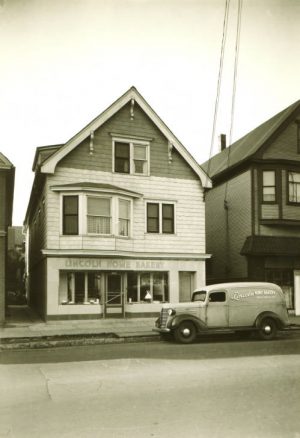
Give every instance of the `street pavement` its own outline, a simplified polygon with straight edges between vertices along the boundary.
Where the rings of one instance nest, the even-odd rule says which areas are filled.
[[[8,313],[5,324],[0,329],[0,351],[4,349],[27,348],[44,348],[52,346],[84,345],[91,344],[156,341],[160,339],[159,334],[153,332],[156,318],[151,317],[145,318],[117,318],[89,320],[66,320],[45,322],[31,309],[27,306],[9,306]],[[290,322],[296,329],[300,329],[300,316],[289,315]]]

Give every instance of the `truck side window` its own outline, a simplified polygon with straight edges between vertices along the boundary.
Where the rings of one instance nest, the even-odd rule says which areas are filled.
[[[204,302],[206,297],[206,291],[198,291],[194,293],[192,297],[192,302],[199,301],[200,301]]]
[[[225,302],[226,300],[226,293],[224,292],[212,292],[209,297],[209,301],[212,302]]]

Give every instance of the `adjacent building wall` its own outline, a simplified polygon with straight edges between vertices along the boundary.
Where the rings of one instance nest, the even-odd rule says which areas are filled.
[[[218,281],[223,281],[229,279],[245,279],[247,276],[247,262],[244,256],[239,255],[247,235],[248,237],[251,233],[251,172],[250,169],[227,182],[216,186],[206,194],[206,222],[207,252],[213,256],[208,263],[207,281],[211,283]],[[223,204],[226,198],[226,205]]]

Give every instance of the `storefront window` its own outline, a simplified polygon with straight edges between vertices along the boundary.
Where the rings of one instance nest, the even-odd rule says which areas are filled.
[[[60,291],[59,300],[61,304],[84,304],[88,303],[92,304],[99,303],[101,298],[101,274],[97,272],[60,272]]]
[[[166,272],[146,272],[142,273],[127,273],[127,298],[128,302],[167,302],[169,299],[168,276]]]
[[[293,275],[293,271],[288,269],[284,270],[278,269],[267,269],[266,272],[266,281],[276,284],[281,287],[284,293],[286,304],[288,309],[293,309],[294,305],[294,288]]]

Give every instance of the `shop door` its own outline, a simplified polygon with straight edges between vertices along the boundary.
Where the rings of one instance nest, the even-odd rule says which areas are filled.
[[[192,272],[179,272],[179,301],[182,302],[187,302],[191,301],[191,297],[194,287],[194,273]]]
[[[122,275],[118,273],[107,273],[106,292],[106,297],[104,305],[104,312],[105,316],[117,317],[118,316],[124,316],[124,294],[122,288]]]

